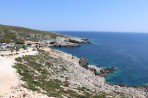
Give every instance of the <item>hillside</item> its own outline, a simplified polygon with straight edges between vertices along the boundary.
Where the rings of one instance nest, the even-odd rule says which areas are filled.
[[[49,97],[52,96],[58,98],[62,98],[60,97],[65,96],[69,98],[91,98],[89,97],[96,98],[100,98],[105,97],[110,95],[112,94],[108,94],[100,92],[98,94],[94,94],[97,93],[94,91],[90,85],[90,89],[86,86],[88,85],[83,82],[86,82],[85,77],[86,77],[85,72],[89,73],[89,72],[82,68],[81,70],[81,66],[76,66],[80,64],[78,64],[79,59],[77,58],[74,59],[70,61],[70,56],[72,57],[71,55],[56,51],[56,50],[49,49],[48,53],[42,50],[38,50],[39,54],[35,56],[27,56],[20,58],[16,58],[17,64],[13,67],[16,68],[18,73],[20,74],[21,78],[24,82],[25,83],[21,85],[24,87],[31,90],[48,95]],[[92,73],[90,72],[89,76],[88,77],[94,77]],[[59,56],[61,55],[64,57],[63,58]],[[101,80],[99,81],[102,81],[102,79],[100,78]],[[50,56],[49,54],[50,52]],[[68,58],[69,56],[69,60]]]
[[[89,39],[81,38],[67,36],[60,34],[46,31],[36,30],[31,29],[22,27],[14,26],[0,25],[0,43],[9,43],[24,44],[25,41],[27,40],[31,41],[40,42],[45,45],[49,46],[60,47],[78,47],[81,46],[77,43],[91,43],[87,40]]]
[[[22,40],[26,39],[24,40],[40,41],[43,39],[46,39],[59,37],[63,37],[64,36],[56,33],[45,31],[38,30],[34,30],[29,28],[20,27],[16,26],[0,25],[0,40],[3,41],[1,40],[8,42],[15,42],[17,40]]]
[[[106,83],[103,77],[96,76],[93,72],[84,68],[79,65],[79,61],[80,59],[76,57],[66,53],[59,51],[55,50],[48,48],[50,49],[38,50],[39,55],[33,56],[27,56],[16,58],[17,64],[13,67],[17,69],[17,71],[21,77],[21,79],[25,82],[21,85],[24,87],[31,90],[48,95],[49,97],[52,96],[58,98],[65,96],[69,98],[108,98],[106,97],[113,98],[117,97],[120,98],[124,97],[135,98],[145,98],[147,95],[147,90],[137,88],[129,87],[121,87],[117,85],[113,85],[113,86]]]

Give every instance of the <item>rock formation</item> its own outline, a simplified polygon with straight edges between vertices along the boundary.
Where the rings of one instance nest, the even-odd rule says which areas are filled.
[[[42,43],[48,45],[48,46],[57,47],[80,47],[79,43],[89,43],[89,41],[85,39],[81,38],[73,37],[65,36],[67,37],[60,37],[47,39],[42,41]]]
[[[84,58],[80,58],[79,62],[80,66],[88,68],[87,67],[88,63],[89,64],[88,60]]]
[[[26,81],[24,82],[31,83],[29,85],[35,87],[32,89],[36,89],[41,88],[39,90],[45,94],[48,94],[48,96],[54,96],[52,97],[59,96],[63,96],[61,95],[68,97],[72,96],[78,98],[83,96],[88,97],[88,95],[86,95],[86,92],[89,93],[90,97],[95,95],[96,94],[101,94],[101,92],[105,92],[105,96],[109,96],[109,95],[113,98],[121,96],[132,98],[146,98],[148,97],[148,93],[142,88],[127,87],[123,87],[116,85],[110,85],[105,82],[104,78],[97,75],[92,71],[82,67],[79,64],[80,59],[69,54],[59,51],[51,49],[48,50],[39,52],[39,55],[35,56],[27,56],[20,59],[18,59],[18,63],[15,68],[23,70],[18,72],[23,75],[22,71],[27,69],[27,74],[32,75],[30,74],[34,74],[36,75],[29,76],[31,80],[27,80],[29,79],[24,77],[26,76],[22,76],[22,79]],[[53,83],[53,85],[57,85],[52,89],[53,91],[52,92],[48,86],[52,84],[50,84],[47,83]],[[96,69],[95,66],[89,65],[89,69]],[[107,69],[104,71],[108,72],[114,70],[114,68],[110,68],[112,69]],[[102,69],[97,68],[99,69],[95,71],[100,73]],[[33,84],[30,81],[35,81],[35,84]],[[20,68],[20,64],[25,67]],[[41,85],[43,82],[46,86]],[[28,87],[27,83],[25,86]],[[31,65],[33,64],[38,64],[36,65]],[[41,71],[44,70],[44,72]],[[39,67],[40,69],[37,68]],[[40,80],[41,82],[38,81]],[[66,92],[68,93],[63,93]]]

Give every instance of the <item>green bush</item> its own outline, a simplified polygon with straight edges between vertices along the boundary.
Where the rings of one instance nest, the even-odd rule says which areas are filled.
[[[1,38],[0,41],[0,43],[11,43],[12,42],[11,39],[5,38]]]
[[[14,41],[16,42],[14,43],[19,44],[24,44],[24,40],[18,39]]]

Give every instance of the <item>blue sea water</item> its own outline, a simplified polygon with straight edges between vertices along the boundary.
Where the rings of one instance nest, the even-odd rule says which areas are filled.
[[[106,76],[105,78],[108,83],[113,84],[125,84],[129,86],[144,85],[148,84],[148,34],[144,33],[123,33],[103,32],[57,32],[59,33],[78,37],[87,38],[93,43],[91,44],[81,44],[81,47],[69,48],[55,48],[60,50],[74,55],[78,57],[84,57],[88,59],[89,59],[90,64],[94,64],[99,67],[116,67],[117,69],[117,71]]]

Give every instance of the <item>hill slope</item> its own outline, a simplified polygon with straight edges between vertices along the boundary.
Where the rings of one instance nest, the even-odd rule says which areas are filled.
[[[36,30],[35,30],[28,28],[21,27],[15,26],[0,25],[0,37],[1,41],[3,40],[7,42],[15,42],[17,40],[24,40],[24,39],[26,40],[39,41],[43,39],[46,39],[59,37],[63,37],[64,36],[56,33],[46,31]]]
[[[147,91],[144,89],[135,88],[131,87],[121,87],[117,85],[113,85],[113,86],[106,83],[103,77],[97,76],[91,71],[84,68],[79,65],[79,61],[80,59],[76,57],[66,53],[48,48],[46,51],[40,50],[38,50],[39,54],[35,56],[25,56],[21,58],[17,58],[16,60],[17,62],[15,66],[14,66],[17,70],[17,72],[21,75],[21,79],[25,82],[23,85],[24,87],[29,89],[32,90],[37,91],[41,93],[46,94],[49,96],[53,96],[59,98],[63,95],[69,98],[69,97],[76,98],[106,98],[110,96],[110,98],[114,98],[118,96],[118,98],[122,98],[121,96],[132,98],[146,98],[147,96]]]
[[[35,30],[27,28],[15,26],[0,25],[0,43],[22,43],[26,40],[41,42],[43,44],[45,44],[49,46],[62,47],[76,47],[80,45],[77,43],[91,43],[87,40],[89,39],[82,38],[80,38],[74,37],[66,36],[53,32],[43,31],[39,30]]]

